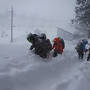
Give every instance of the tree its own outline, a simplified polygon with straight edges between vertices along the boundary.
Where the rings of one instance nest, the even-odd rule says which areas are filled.
[[[76,0],[76,5],[75,9],[76,17],[75,18],[76,22],[77,22],[81,25],[86,25],[88,28],[90,25],[90,0]]]

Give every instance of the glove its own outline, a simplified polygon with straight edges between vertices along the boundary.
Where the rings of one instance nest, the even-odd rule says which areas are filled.
[[[30,49],[31,51],[33,48],[33,46],[31,46]]]

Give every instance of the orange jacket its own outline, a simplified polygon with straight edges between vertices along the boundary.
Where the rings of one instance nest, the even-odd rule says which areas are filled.
[[[60,39],[58,38],[54,38],[54,40],[52,41],[54,41],[52,49],[54,49],[54,48],[59,52],[60,52],[61,55],[63,51],[62,44],[60,43]]]

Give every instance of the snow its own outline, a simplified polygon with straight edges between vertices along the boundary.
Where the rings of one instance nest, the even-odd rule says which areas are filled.
[[[63,54],[61,55],[59,55],[55,58],[51,57],[47,59],[43,59],[36,55],[31,51],[29,49],[30,44],[26,41],[26,36],[24,32],[21,32],[18,38],[17,34],[15,37],[16,37],[13,43],[8,42],[1,42],[0,47],[0,90],[89,90],[90,86],[89,84],[90,82],[89,78],[90,79],[89,75],[90,71],[90,62],[88,62],[86,61],[86,57],[85,55],[84,60],[80,61],[77,56],[77,54],[74,49],[75,45],[74,42],[66,40],[65,39],[66,45],[66,47]],[[1,38],[4,40],[5,40],[5,38]],[[53,35],[49,36],[52,37],[53,37]],[[38,31],[37,32],[38,34]]]
[[[77,43],[80,38],[77,37],[77,41],[73,36],[75,34],[76,30],[69,22],[73,15],[74,4],[73,0],[68,1],[64,0],[58,0],[54,1],[50,0],[37,0],[39,1],[31,0],[27,1],[21,0],[23,1],[13,0],[14,1],[6,0],[8,1],[2,0],[4,1],[0,1],[0,7],[3,8],[5,5],[5,9],[2,9],[0,12],[2,15],[5,14],[3,22],[2,23],[3,18],[0,16],[2,19],[0,22],[0,90],[90,90],[90,62],[86,60],[87,56],[87,54],[85,55],[83,60],[79,60],[77,54],[75,50],[76,43]],[[59,36],[65,39],[65,48],[63,54],[56,57],[55,58],[50,56],[49,58],[45,59],[43,59],[37,55],[32,51],[29,50],[30,45],[31,45],[26,39],[28,33],[30,33],[30,32],[38,34],[42,33],[46,33],[48,39],[49,38],[51,42],[51,44],[54,37]],[[13,5],[15,10],[14,23],[15,27],[14,28],[14,34],[13,39],[14,37],[14,41],[12,44],[10,41],[10,29],[9,22],[7,19],[5,22],[5,18],[10,18],[6,15],[8,15],[8,11],[7,10],[6,14],[3,12],[9,8],[12,3]],[[4,5],[3,4],[6,2],[6,4]]]

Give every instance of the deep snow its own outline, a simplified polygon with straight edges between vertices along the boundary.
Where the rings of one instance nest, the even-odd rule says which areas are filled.
[[[66,46],[63,55],[58,55],[56,58],[50,57],[47,59],[43,59],[36,55],[31,51],[29,50],[30,44],[26,40],[26,35],[23,34],[26,34],[22,32],[22,35],[20,32],[20,37],[16,36],[18,38],[15,38],[13,43],[7,42],[6,43],[7,39],[4,43],[5,38],[0,38],[2,39],[0,45],[0,90],[89,90],[90,86],[89,84],[90,82],[90,75],[89,77],[90,71],[90,62],[87,62],[86,59],[86,55],[82,61],[78,59],[76,51],[74,49],[75,45],[75,41],[71,41],[65,40]],[[53,35],[49,36],[50,37],[54,37]],[[58,32],[59,33],[62,31]],[[38,34],[38,31],[37,32]]]
[[[70,25],[70,21],[74,14],[75,0],[12,0],[14,1],[8,0],[0,0],[0,9],[1,7],[0,14],[0,90],[90,90],[90,62],[87,62],[86,59],[87,55],[86,54],[83,60],[79,60],[76,52],[74,48],[76,44],[80,38],[76,38],[72,36],[75,34],[76,30],[73,26],[74,25]],[[52,42],[53,38],[57,36],[63,37],[65,40],[66,47],[62,55],[59,55],[55,58],[51,57],[51,56],[47,59],[43,59],[36,55],[31,51],[30,52],[29,48],[31,44],[27,42],[26,37],[29,32],[36,33],[38,34],[44,32],[50,40],[52,44]],[[14,42],[10,44],[10,10],[12,4],[14,8]],[[78,33],[80,33],[79,30]]]

